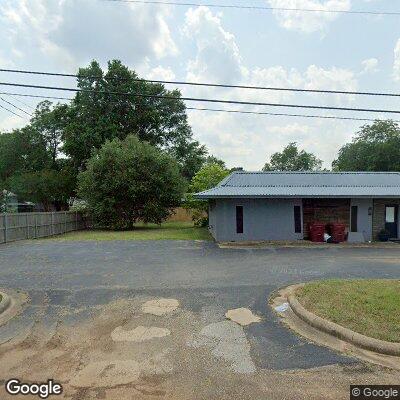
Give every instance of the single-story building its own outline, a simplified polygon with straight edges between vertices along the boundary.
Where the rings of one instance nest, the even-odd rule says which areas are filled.
[[[213,188],[196,194],[196,198],[209,200],[209,229],[216,241],[250,241],[307,239],[309,235],[309,224],[316,221],[327,223],[340,222],[346,224],[346,232],[349,232],[349,240],[360,241],[376,240],[381,229],[389,230],[391,238],[399,238],[400,173],[393,172],[255,172],[235,171]]]

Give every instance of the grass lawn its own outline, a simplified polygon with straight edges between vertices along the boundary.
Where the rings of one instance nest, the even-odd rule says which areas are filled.
[[[320,316],[364,335],[383,340],[394,342],[400,342],[400,280],[328,280],[308,283],[296,293],[301,304],[308,310]]]
[[[207,228],[195,227],[192,222],[164,222],[161,226],[154,224],[138,224],[134,230],[124,231],[96,230],[97,229],[72,232],[50,238],[50,240],[212,240]]]

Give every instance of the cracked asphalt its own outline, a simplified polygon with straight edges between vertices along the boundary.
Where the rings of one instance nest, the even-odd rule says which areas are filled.
[[[224,391],[188,390],[188,385],[201,387],[195,378],[187,378],[180,391],[176,385],[176,374],[185,355],[175,355],[173,366],[160,372],[164,380],[157,383],[148,394],[136,385],[129,398],[212,398],[246,398],[242,391],[245,379],[248,394],[252,396],[266,395],[270,398],[302,398],[297,385],[314,381],[315,385],[330,379],[334,397],[324,396],[314,387],[304,391],[304,398],[348,398],[347,384],[351,382],[369,381],[374,377],[390,384],[397,374],[369,365],[364,365],[357,360],[305,341],[282,325],[267,305],[267,299],[278,288],[300,282],[329,278],[400,278],[400,247],[383,248],[298,248],[272,247],[260,249],[221,249],[211,242],[189,241],[96,241],[73,242],[54,240],[17,242],[0,246],[0,287],[25,291],[32,299],[24,312],[0,328],[0,348],[7,346],[0,357],[10,357],[12,351],[20,351],[19,344],[10,347],[9,341],[18,333],[25,332],[28,339],[38,324],[54,338],[60,326],[71,332],[81,326],[88,326],[111,305],[128,299],[133,309],[142,299],[173,298],[179,300],[181,312],[168,322],[173,337],[175,323],[181,335],[188,339],[206,326],[224,321],[224,313],[231,308],[246,307],[263,318],[261,322],[252,324],[243,329],[251,359],[257,370],[255,379],[228,370],[210,375],[214,369],[206,363],[214,362],[215,354],[210,353],[206,361],[200,349],[190,349],[199,363],[193,370],[200,377],[205,373],[210,380],[221,373],[217,384],[224,386],[223,375],[232,387]],[[66,391],[65,398],[99,398],[112,398],[118,393],[119,398],[125,398],[120,388],[97,389],[97,392]],[[124,314],[127,305],[118,309],[124,319],[119,320],[113,311],[102,335],[109,337],[108,324],[114,329],[118,324],[132,324],[132,318]],[[8,373],[22,371],[16,363],[14,369],[4,370],[0,378],[6,379]],[[171,342],[168,348],[180,348],[186,344]],[[224,367],[216,362],[215,367],[220,372]],[[31,347],[37,351],[40,346],[35,342]],[[70,376],[60,376],[68,384]],[[92,359],[91,353],[86,353],[85,358]],[[76,363],[77,372],[82,367]],[[333,391],[337,384],[339,392]],[[278,390],[279,384],[286,386]],[[72,339],[65,339],[65,345]],[[160,385],[164,388],[155,390]]]

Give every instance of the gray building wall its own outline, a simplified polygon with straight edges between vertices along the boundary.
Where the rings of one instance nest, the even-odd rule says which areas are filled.
[[[210,201],[209,214],[209,230],[213,237],[218,241],[247,241],[270,240],[296,240],[303,239],[304,232],[299,233],[295,233],[294,222],[294,206],[297,205],[301,207],[301,217],[303,218],[302,199],[219,199]],[[357,229],[361,233],[366,241],[373,240],[373,220],[374,200],[358,198],[356,199],[351,199],[350,206],[358,206]],[[236,206],[243,206],[243,234],[236,233]],[[303,220],[301,226],[303,230]]]
[[[358,206],[357,225],[357,231],[363,234],[364,240],[368,241],[372,241],[372,236],[373,200],[371,199],[365,199],[359,198],[357,199],[351,199],[351,203],[350,206]],[[350,218],[351,221],[351,215]]]
[[[302,215],[302,199],[217,199],[214,206],[210,205],[210,232],[217,241],[246,241],[269,240],[295,240],[303,238],[303,232],[299,233],[295,233],[294,220],[294,205],[300,206]],[[243,206],[243,234],[236,233],[236,206]]]

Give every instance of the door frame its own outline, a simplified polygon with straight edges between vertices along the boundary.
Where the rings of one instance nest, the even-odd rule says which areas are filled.
[[[387,229],[386,226],[387,222],[386,221],[386,211],[388,207],[394,207],[395,212],[394,219],[394,223],[396,226],[396,236],[390,238],[397,239],[399,236],[399,217],[398,219],[399,213],[399,205],[397,204],[385,204],[385,210],[384,217],[385,229]]]

